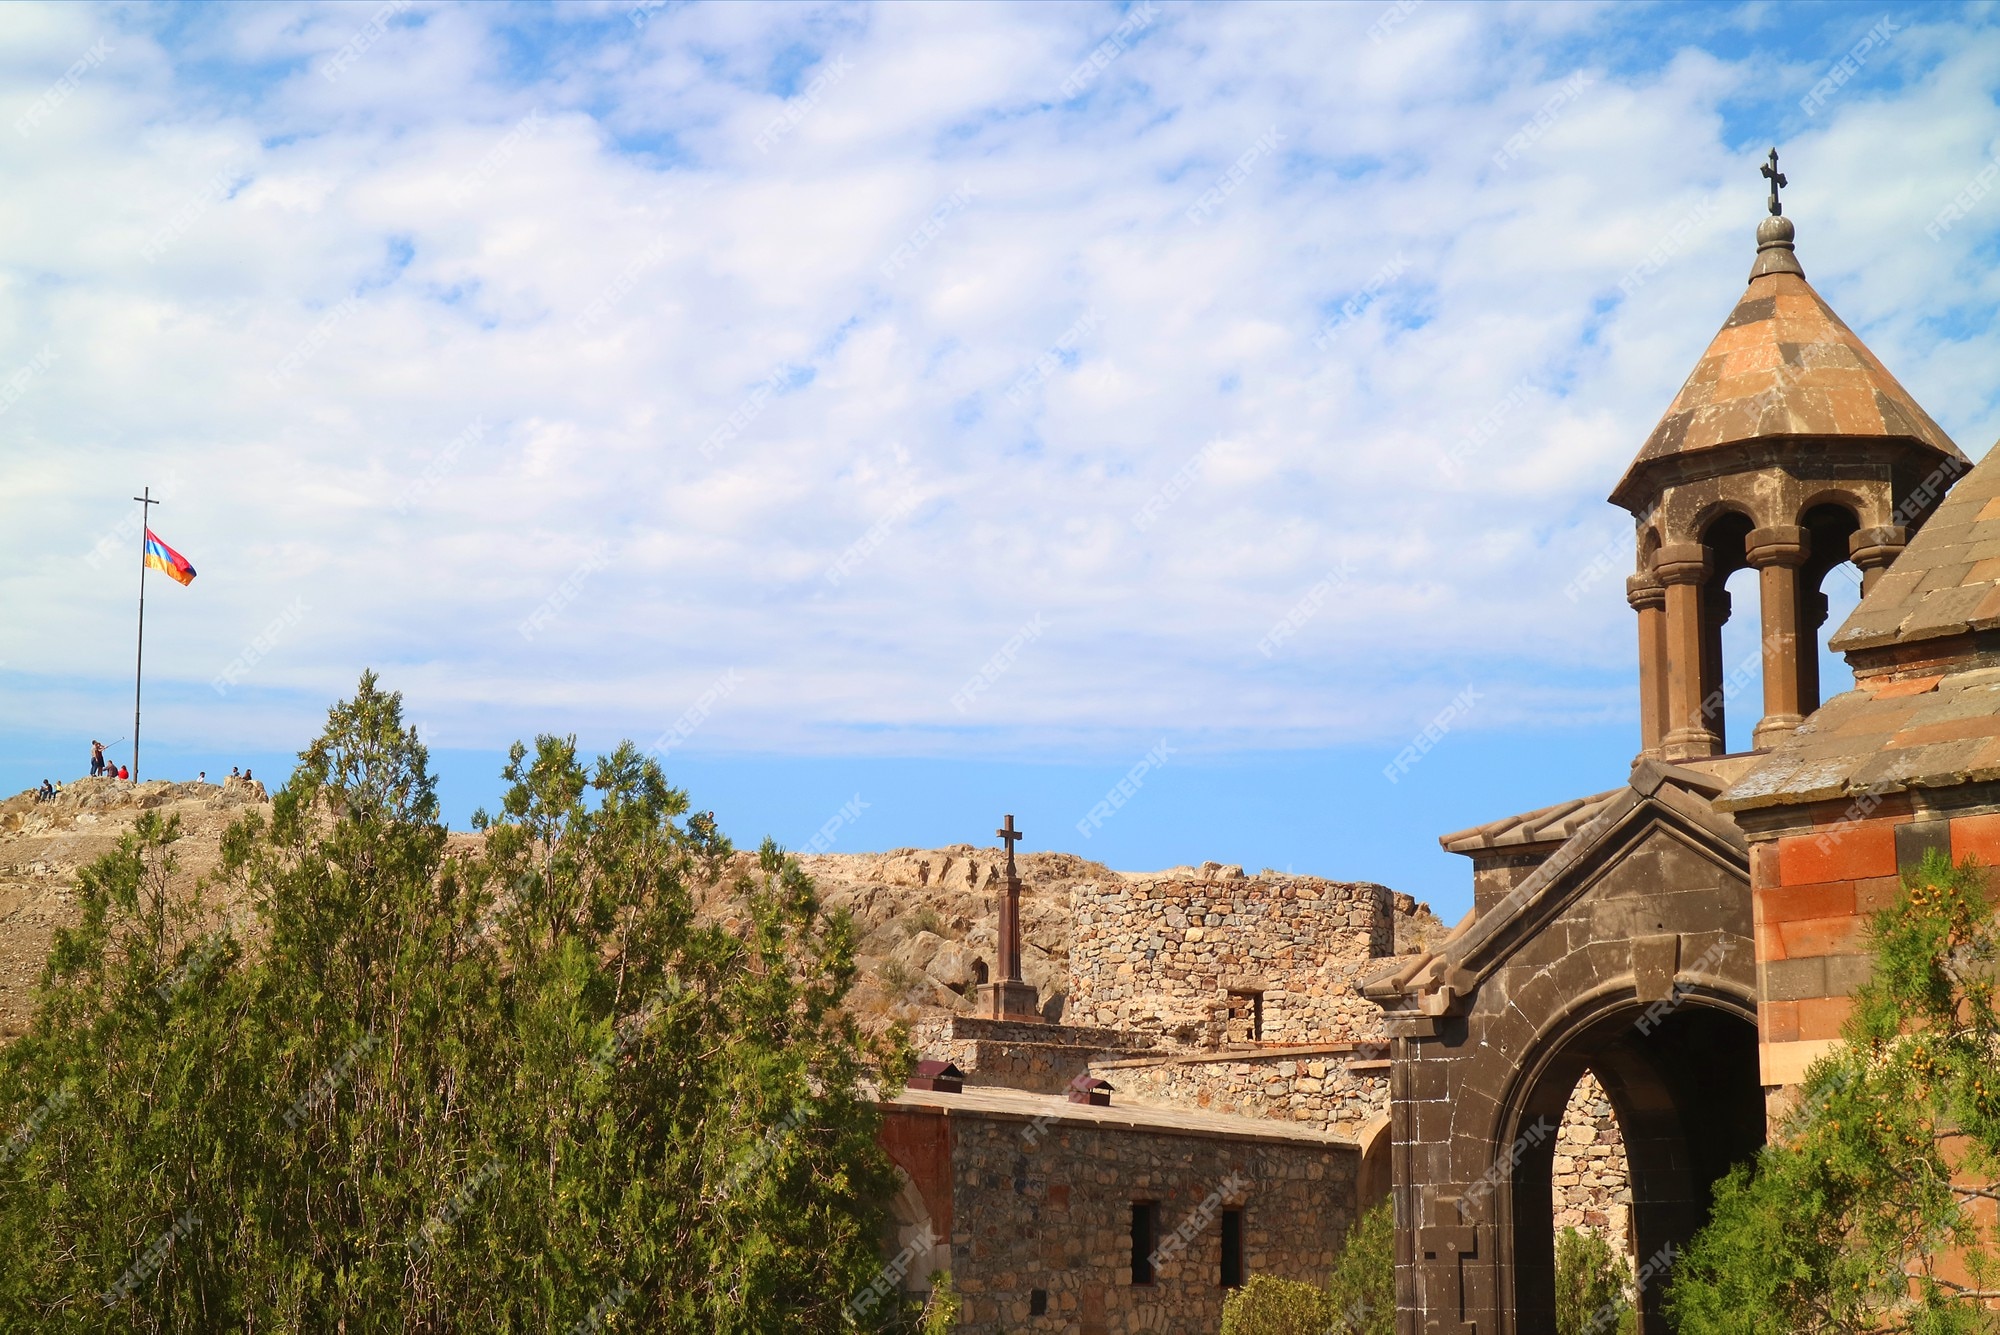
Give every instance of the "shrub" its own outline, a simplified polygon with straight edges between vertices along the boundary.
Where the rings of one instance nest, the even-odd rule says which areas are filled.
[[[1264,1275],[1252,1276],[1246,1285],[1225,1299],[1221,1335],[1393,1335],[1395,1319],[1394,1236],[1392,1207],[1387,1199],[1362,1214],[1346,1237],[1326,1288]]]
[[[1601,1237],[1566,1227],[1557,1238],[1555,1265],[1557,1335],[1613,1335],[1624,1330],[1634,1318],[1629,1298],[1632,1280],[1630,1264]]]
[[[1224,1300],[1220,1335],[1324,1335],[1333,1328],[1336,1311],[1326,1291],[1314,1285],[1263,1275],[1254,1275]]]

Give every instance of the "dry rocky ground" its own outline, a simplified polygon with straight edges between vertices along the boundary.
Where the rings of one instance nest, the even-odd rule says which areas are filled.
[[[184,893],[217,868],[221,835],[230,823],[267,801],[261,784],[131,783],[87,779],[74,782],[52,803],[39,803],[27,792],[0,803],[0,1041],[23,1032],[54,930],[77,921],[75,887],[78,870],[113,849],[147,809],[182,820],[174,885]],[[969,1010],[981,970],[997,957],[996,906],[1005,861],[998,849],[958,845],[936,850],[900,849],[878,854],[820,854],[800,858],[829,906],[849,910],[857,928],[860,975],[850,1003],[867,1028],[877,1029],[891,1021]],[[1080,881],[1130,881],[1242,874],[1215,864],[1151,873],[1121,873],[1069,853],[1019,854],[1016,864],[1023,881],[1023,975],[1038,988],[1051,1019],[1059,1016],[1067,980],[1071,937],[1069,888]],[[725,899],[711,892],[709,906],[719,917],[730,917]],[[748,870],[753,858],[739,853],[732,870]],[[217,913],[233,907],[211,891]],[[478,836],[458,835],[453,842],[471,844]]]

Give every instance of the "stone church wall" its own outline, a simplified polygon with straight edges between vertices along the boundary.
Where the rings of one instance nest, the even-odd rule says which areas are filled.
[[[1375,1007],[1354,993],[1353,981],[1370,959],[1395,950],[1396,898],[1385,886],[1266,874],[1255,877],[1083,883],[1072,887],[1071,990],[1064,1019],[1080,1024],[1152,1030],[1181,1045],[1214,1047],[1231,1040],[1321,1044],[1376,1036],[1381,1024]]]
[[[1219,1207],[1244,1208],[1244,1259],[1248,1272],[1322,1283],[1351,1222],[1359,1155],[1352,1146],[1255,1140],[1234,1136],[1148,1132],[1065,1121],[1035,1129],[1014,1121],[954,1116],[952,1278],[965,1303],[957,1329],[969,1335],[1075,1332],[1079,1335],[1138,1335],[1142,1332],[1214,1332],[1221,1324]],[[1190,1241],[1163,1259],[1152,1285],[1131,1283],[1131,1214],[1134,1201],[1156,1201],[1162,1242],[1190,1223]]]

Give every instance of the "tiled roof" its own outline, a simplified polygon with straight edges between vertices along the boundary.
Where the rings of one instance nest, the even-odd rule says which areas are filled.
[[[2000,779],[2000,668],[1984,667],[1898,679],[1875,677],[1826,703],[1775,752],[1721,796],[1716,805],[1729,811],[1882,795],[1917,788],[1940,788]]]
[[[1622,788],[1568,801],[1441,836],[1438,841],[1447,852],[1468,854],[1489,849],[1560,843],[1581,829],[1610,801],[1627,790]]]
[[[1992,454],[1962,478],[1830,641],[1830,648],[1844,652],[1924,640],[2000,627],[2000,470]]]
[[[1758,272],[1612,495],[1615,500],[1649,463],[1754,439],[1791,436],[1875,437],[1917,441],[1949,456],[1963,458],[1951,440],[1807,282],[1786,253],[1786,266]]]

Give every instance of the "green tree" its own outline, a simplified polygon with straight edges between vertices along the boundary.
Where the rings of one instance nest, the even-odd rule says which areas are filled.
[[[512,749],[504,803],[476,849],[451,850],[422,747],[372,673],[339,705],[270,809],[230,828],[217,887],[255,910],[245,923],[216,928],[209,906],[167,894],[177,827],[148,815],[122,846],[80,876],[81,924],[56,938],[29,1031],[0,1058],[0,1328],[46,1331],[828,1331],[853,1329],[849,1306],[877,1278],[892,1172],[876,1145],[870,1080],[901,1081],[907,1050],[865,1042],[840,1005],[855,975],[850,924],[823,911],[797,863],[766,843],[753,874],[730,888],[749,925],[734,934],[697,917],[693,891],[729,862],[731,848],[629,743],[586,769],[569,738]],[[859,1326],[885,1328],[896,1310],[861,1302]]]
[[[1628,1328],[1633,1316],[1628,1294],[1632,1285],[1631,1267],[1625,1257],[1618,1255],[1602,1237],[1565,1227],[1557,1238],[1555,1265],[1557,1335],[1614,1335]]]
[[[1680,1258],[1668,1296],[1668,1312],[1684,1335],[1903,1332],[1943,1335],[1996,1329],[1989,1303],[1996,1278],[1992,1213],[2000,1146],[2000,1036],[1994,1008],[1995,931],[1985,873],[1971,861],[1956,866],[1935,850],[1905,879],[1899,898],[1872,922],[1873,977],[1859,992],[1839,1044],[1808,1070],[1796,1104],[1753,1165],[1740,1167],[1718,1184],[1710,1222]]]
[[[1333,1328],[1338,1335],[1393,1335],[1395,1322],[1394,1226],[1392,1203],[1386,1198],[1362,1213],[1349,1233],[1331,1274],[1328,1292],[1339,1321]]]

